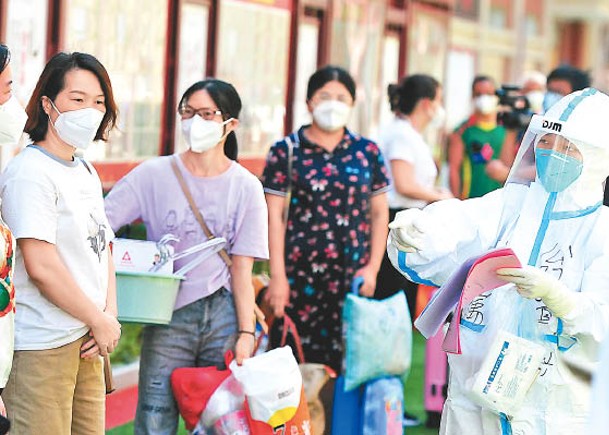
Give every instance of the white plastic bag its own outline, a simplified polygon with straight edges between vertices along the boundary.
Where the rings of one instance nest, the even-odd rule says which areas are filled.
[[[508,415],[513,415],[520,407],[524,400],[526,395],[539,373],[545,351],[544,346],[502,330],[498,334],[474,381],[471,393],[472,399],[484,407]]]
[[[203,426],[207,429],[211,428],[221,417],[230,413],[244,410],[245,395],[241,385],[232,374],[224,380],[211,396],[206,406],[201,415],[200,420]]]
[[[470,398],[481,406],[492,411],[510,416],[515,414],[522,404],[535,381],[547,350],[545,345],[539,339],[539,333],[536,329],[535,308],[536,302],[521,297],[511,285],[489,293],[485,293],[474,299],[470,305],[463,311],[461,321],[461,338],[462,354],[449,354],[451,376],[462,380]]]
[[[290,347],[285,346],[254,357],[244,360],[242,365],[238,366],[234,360],[230,365],[230,369],[242,386],[246,396],[252,418],[266,423],[273,427],[277,427],[287,422],[293,418],[299,406],[302,387],[302,377],[296,360]]]

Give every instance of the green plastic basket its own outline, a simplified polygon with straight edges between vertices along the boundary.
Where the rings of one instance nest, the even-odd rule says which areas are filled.
[[[149,324],[166,324],[170,323],[180,283],[184,276],[142,272],[116,271],[118,314],[119,321]]]

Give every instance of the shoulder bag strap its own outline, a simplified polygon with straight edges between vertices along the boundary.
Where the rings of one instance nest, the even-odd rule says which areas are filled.
[[[210,240],[215,238],[207,226],[201,214],[194,201],[181,172],[177,165],[175,158],[171,160],[171,165],[176,177],[194,215],[206,236]],[[265,321],[265,316],[257,305],[254,303],[254,314],[264,333],[268,333],[268,327]],[[221,249],[218,253],[229,268],[232,264],[230,257],[225,249]]]
[[[293,142],[291,135],[286,136],[287,152],[287,174],[288,184],[286,192],[286,199],[284,207],[283,220],[286,225],[286,232],[287,230],[287,224],[290,204],[292,192],[293,184],[292,178],[293,166],[294,140]]]
[[[189,189],[188,188],[181,172],[174,158],[172,158],[171,165],[181,188],[186,198],[191,210],[209,241],[216,237],[211,233],[194,201]],[[221,249],[218,253],[229,268],[232,264],[230,257],[225,249]]]

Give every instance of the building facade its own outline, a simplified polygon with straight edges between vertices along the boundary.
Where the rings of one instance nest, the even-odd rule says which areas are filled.
[[[107,186],[144,158],[175,152],[183,148],[178,129],[177,102],[189,84],[211,75],[234,84],[243,100],[239,138],[241,161],[255,173],[260,173],[268,146],[287,132],[310,120],[306,107],[306,81],[315,68],[330,63],[348,68],[358,83],[358,100],[350,128],[373,137],[390,116],[386,93],[387,85],[407,73],[428,73],[445,84],[448,128],[464,117],[469,108],[469,84],[476,73],[492,75],[499,83],[516,83],[524,71],[533,69],[545,72],[562,61],[593,70],[600,84],[607,81],[609,26],[609,1],[515,0],[109,0],[0,0],[0,40],[9,45],[13,54],[12,64],[17,97],[25,104],[47,59],[58,51],[86,51],[96,56],[108,69],[120,110],[120,125],[108,144],[96,144],[89,152]]]

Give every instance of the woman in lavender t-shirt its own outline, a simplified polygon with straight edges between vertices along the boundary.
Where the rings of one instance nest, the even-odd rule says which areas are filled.
[[[179,412],[171,391],[170,376],[174,368],[188,366],[223,366],[223,354],[235,338],[235,356],[238,363],[251,356],[254,348],[254,292],[251,279],[254,258],[268,259],[268,217],[262,186],[258,179],[236,162],[237,144],[234,131],[237,127],[241,101],[233,86],[220,80],[208,79],[194,84],[184,93],[179,105],[182,131],[189,148],[183,153],[151,159],[141,164],[119,181],[106,198],[106,212],[112,228],[116,229],[139,218],[145,223],[148,240],[157,240],[169,233],[180,238],[175,251],[182,251],[207,239],[193,214],[171,166],[172,160],[176,163],[212,235],[225,238],[232,263],[230,269],[219,255],[210,256],[204,263],[187,274],[187,278],[181,285],[170,325],[148,326],[144,327],[140,367],[139,394],[135,425],[135,434],[176,433]],[[183,264],[179,259],[174,266],[179,269]]]

